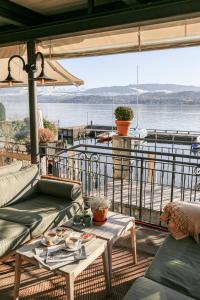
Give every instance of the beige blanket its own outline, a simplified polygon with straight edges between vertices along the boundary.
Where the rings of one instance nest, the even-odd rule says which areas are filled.
[[[183,202],[176,202],[172,203],[168,203],[164,208],[164,210],[161,216],[161,221],[166,222],[168,225],[168,229],[169,231],[176,240],[182,239],[190,235],[195,239],[197,243],[199,243],[200,225],[200,204],[189,203]]]

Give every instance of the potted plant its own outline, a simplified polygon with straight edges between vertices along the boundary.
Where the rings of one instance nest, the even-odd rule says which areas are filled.
[[[116,108],[115,113],[117,129],[119,135],[122,136],[128,136],[130,127],[131,127],[132,121],[134,117],[134,113],[131,107],[124,106],[120,106]]]
[[[53,131],[48,128],[39,128],[38,135],[39,133],[40,149],[40,154],[43,155],[47,154],[49,155],[53,155],[55,154],[55,150],[50,148],[49,150],[48,147],[48,146],[52,147],[55,146],[51,143],[54,141],[54,136],[55,136]],[[55,145],[56,147],[56,142]]]
[[[107,220],[109,204],[109,201],[105,198],[91,197],[90,200],[90,205],[93,215],[93,223],[96,225],[100,225],[104,224]]]

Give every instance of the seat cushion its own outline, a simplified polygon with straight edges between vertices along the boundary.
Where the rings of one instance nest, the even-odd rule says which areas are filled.
[[[200,244],[198,244],[190,237],[186,238],[182,240],[176,240],[172,237],[168,236],[164,243],[157,253],[155,258],[144,276],[157,282],[176,290],[184,294],[197,299],[200,299]]]
[[[30,235],[28,227],[24,226],[24,225],[4,220],[0,219],[0,258],[1,258],[10,253],[11,251],[16,249],[16,248],[30,239]]]
[[[34,193],[36,190],[36,188],[38,180],[38,167],[34,165],[33,166],[25,168],[15,173],[0,177],[0,207],[3,207],[11,204],[15,202],[18,202]]]
[[[143,277],[141,277],[135,281],[131,288],[128,292],[123,299],[124,300],[191,300],[194,298],[189,297],[178,292],[172,289],[153,281],[147,278]]]
[[[65,199],[53,197],[48,195],[36,195],[22,202],[11,204],[13,205],[5,207],[0,209],[0,219],[8,220],[13,222],[17,222],[24,225],[29,227],[31,232],[31,236],[34,237],[38,236],[48,229],[58,225],[62,221],[66,218],[66,219],[70,218],[74,214],[77,209],[76,203],[71,203],[66,201]]]

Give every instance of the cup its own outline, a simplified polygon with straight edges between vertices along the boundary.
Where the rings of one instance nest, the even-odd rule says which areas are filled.
[[[81,240],[77,237],[69,237],[65,239],[65,244],[67,248],[72,249],[77,249],[79,245],[80,241]]]
[[[49,231],[44,234],[44,238],[46,243],[51,245],[54,244],[58,237],[55,231]]]

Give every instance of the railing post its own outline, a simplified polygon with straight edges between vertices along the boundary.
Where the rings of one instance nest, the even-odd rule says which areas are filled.
[[[144,159],[142,157],[141,159],[141,165],[140,180],[140,200],[139,198],[140,203],[139,208],[140,206],[139,211],[139,220],[143,219],[142,218],[142,204],[143,188],[143,177],[144,165],[143,167],[144,163]]]
[[[172,172],[171,187],[171,194],[170,201],[173,202],[174,187],[175,175],[176,164],[175,166],[176,158],[176,157],[177,156],[173,155],[173,161],[172,168]]]

